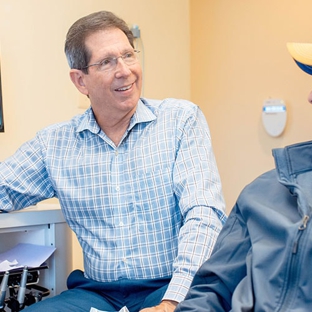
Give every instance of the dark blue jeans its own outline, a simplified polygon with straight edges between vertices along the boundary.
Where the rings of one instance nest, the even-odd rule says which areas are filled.
[[[147,307],[151,307],[159,304],[168,286],[170,279],[142,280],[122,280],[104,283],[91,280],[84,277],[83,272],[79,270],[74,270],[69,276],[67,282],[68,289],[55,297],[45,299],[26,308],[24,310],[28,312],[89,312],[92,306],[93,307],[103,311],[118,311],[125,305],[130,312],[135,312]]]

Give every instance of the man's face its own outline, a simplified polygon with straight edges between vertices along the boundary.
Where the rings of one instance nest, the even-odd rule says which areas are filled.
[[[118,58],[116,68],[110,71],[101,71],[99,66],[92,66],[88,68],[88,74],[82,74],[81,81],[83,85],[83,91],[79,90],[89,96],[92,108],[96,116],[100,114],[118,118],[135,111],[139,99],[141,94],[142,80],[142,72],[140,63],[138,61],[132,65],[126,65],[122,58]],[[88,65],[100,62],[104,59],[110,57],[118,57],[133,49],[126,36],[120,29],[113,28],[106,30],[96,32],[87,37],[85,43],[87,48],[91,53],[91,58]]]

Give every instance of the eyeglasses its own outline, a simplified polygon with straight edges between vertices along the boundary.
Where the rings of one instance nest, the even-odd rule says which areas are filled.
[[[134,64],[138,61],[137,54],[141,52],[137,50],[132,50],[134,51],[129,51],[120,56],[116,57],[108,57],[99,62],[92,64],[86,66],[79,69],[86,69],[93,66],[98,66],[99,71],[111,71],[115,69],[117,65],[118,61],[120,57],[126,65],[130,66]]]

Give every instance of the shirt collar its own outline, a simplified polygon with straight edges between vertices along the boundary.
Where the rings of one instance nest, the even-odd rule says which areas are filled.
[[[128,126],[128,131],[132,129],[136,124],[152,121],[156,119],[156,115],[153,112],[150,107],[147,107],[141,99],[140,99],[138,103],[137,108],[135,112],[130,121],[129,128]],[[81,122],[80,123],[77,129],[77,132],[81,132],[85,130],[89,130],[91,132],[95,134],[99,133],[101,130],[95,119],[93,112],[91,107],[86,110],[86,111],[82,116]]]
[[[145,103],[141,100],[139,100],[136,111],[135,112],[130,121],[129,128],[128,126],[128,131],[132,129],[136,124],[153,121],[154,120],[156,119],[156,116],[151,109],[151,108],[144,104]]]
[[[85,130],[89,130],[91,132],[95,134],[99,133],[101,129],[100,128],[95,119],[92,108],[90,106],[81,117],[80,123],[77,128],[77,132],[81,132]]]

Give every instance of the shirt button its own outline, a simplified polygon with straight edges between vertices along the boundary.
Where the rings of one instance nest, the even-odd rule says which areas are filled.
[[[122,222],[119,223],[120,226],[124,226],[124,223]]]
[[[115,189],[117,190],[115,191],[119,191],[120,189],[120,187],[118,185]]]
[[[127,259],[125,258],[124,258],[121,260],[125,263],[127,263]]]

